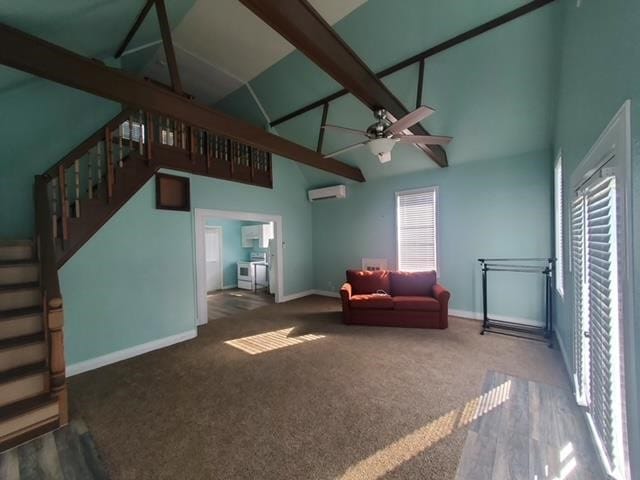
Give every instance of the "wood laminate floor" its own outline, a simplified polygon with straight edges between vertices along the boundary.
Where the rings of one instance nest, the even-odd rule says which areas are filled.
[[[105,480],[109,478],[103,463],[95,447],[93,439],[84,422],[79,419],[73,419],[69,425],[39,437],[22,445],[0,454],[0,480]]]
[[[207,294],[208,312],[208,320],[228,317],[248,310],[252,310],[264,306],[274,304],[274,297],[263,291],[253,292],[248,290],[238,289],[230,289]]]
[[[456,480],[553,480],[558,479],[601,480],[605,477],[599,466],[597,454],[591,441],[585,418],[568,390],[495,372],[489,371],[486,377],[482,395],[477,402],[464,412],[461,421],[471,422],[457,471]]]

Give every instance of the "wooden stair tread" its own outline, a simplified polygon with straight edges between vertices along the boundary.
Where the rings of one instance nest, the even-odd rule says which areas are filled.
[[[28,307],[6,310],[0,310],[0,322],[8,320],[12,320],[19,317],[29,316],[43,313],[42,312],[42,307],[38,306],[34,306]]]
[[[13,348],[18,346],[27,345],[44,341],[44,332],[40,332],[32,334],[21,336],[0,340],[0,350],[9,348]]]
[[[0,384],[9,382],[25,377],[40,373],[45,373],[48,371],[46,363],[43,361],[14,368],[0,373]]]
[[[46,392],[45,394],[40,395],[26,399],[7,405],[0,407],[0,422],[29,412],[57,402],[57,400]]]
[[[10,284],[4,285],[0,285],[0,292],[4,291],[21,290],[28,289],[39,288],[39,282],[25,282],[27,283]]]

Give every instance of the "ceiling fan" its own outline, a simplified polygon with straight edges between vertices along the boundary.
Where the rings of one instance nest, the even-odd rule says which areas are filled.
[[[365,141],[349,146],[323,156],[327,158],[367,145],[371,153],[377,156],[381,164],[391,161],[391,151],[397,142],[421,145],[447,145],[453,137],[441,136],[429,136],[413,135],[406,129],[432,115],[436,111],[426,106],[421,106],[394,122],[387,118],[388,114],[385,109],[377,109],[373,112],[377,120],[364,131],[328,124],[323,125],[322,128],[329,129],[360,136],[367,138]]]

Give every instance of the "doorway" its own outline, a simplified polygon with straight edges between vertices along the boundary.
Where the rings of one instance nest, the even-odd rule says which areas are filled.
[[[206,291],[209,293],[223,289],[223,272],[222,268],[223,262],[223,239],[222,228],[217,226],[213,226],[205,225],[205,259]]]
[[[250,253],[254,250],[263,251],[268,264],[268,285],[262,285],[266,294],[273,294],[271,302],[279,303],[282,298],[284,277],[282,216],[276,215],[218,210],[194,209],[194,220],[196,290],[197,324],[202,326],[208,322],[208,312],[207,293],[211,291],[214,284],[219,287],[213,290],[229,292],[234,288],[238,288],[238,279],[236,274],[232,280],[227,280],[227,273],[235,271],[235,260],[224,252],[240,246],[245,247],[246,260],[250,260]],[[232,229],[220,225],[235,222],[243,225],[252,224],[267,224],[271,226],[272,238],[268,243],[264,237],[261,245],[259,240],[253,240],[253,249],[246,244],[248,239],[231,237]],[[238,297],[255,294],[248,290],[237,293]],[[209,249],[215,251],[217,247],[218,254],[207,255]],[[217,240],[212,232],[217,228],[218,234]],[[264,268],[257,273],[264,272]]]

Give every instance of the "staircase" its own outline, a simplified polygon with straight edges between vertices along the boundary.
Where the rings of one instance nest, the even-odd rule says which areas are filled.
[[[31,240],[0,243],[0,367],[0,446],[7,448],[66,423],[66,393],[52,386],[52,379],[60,372],[51,370],[48,342],[52,337],[45,328],[43,301],[39,259],[37,249]]]
[[[264,187],[272,188],[272,170],[270,154],[173,119],[130,109],[125,109],[35,180],[36,239],[32,240],[0,242],[0,452],[68,423],[68,408],[63,335],[63,303],[56,271],[89,239],[161,168],[165,168]]]

